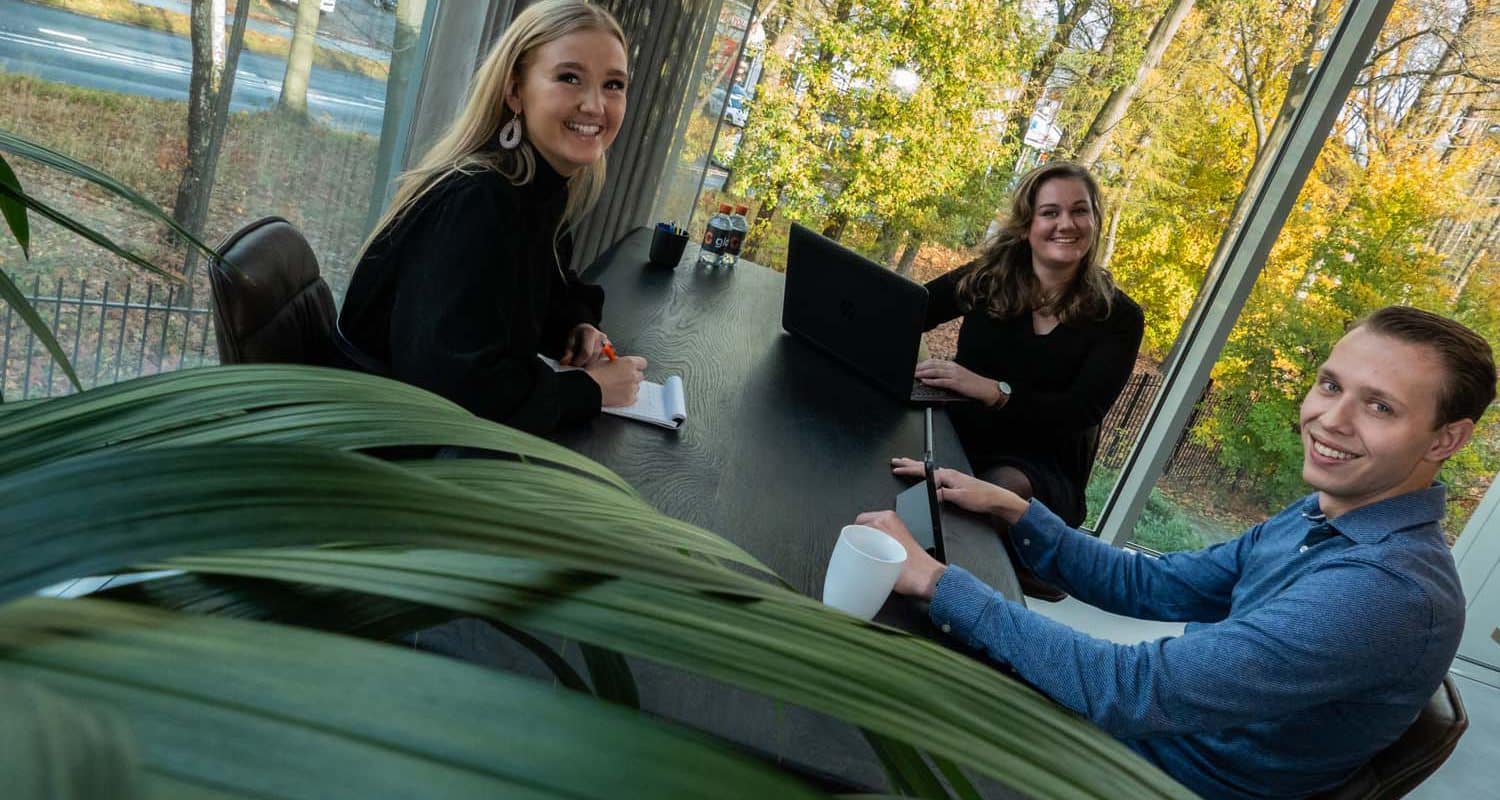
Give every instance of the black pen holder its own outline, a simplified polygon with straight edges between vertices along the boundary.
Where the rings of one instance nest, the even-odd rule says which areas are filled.
[[[685,234],[679,235],[668,230],[656,229],[653,234],[649,255],[649,260],[652,264],[664,267],[675,268],[681,259],[689,239]]]

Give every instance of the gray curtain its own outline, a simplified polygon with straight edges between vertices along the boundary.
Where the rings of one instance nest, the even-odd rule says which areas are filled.
[[[575,239],[575,265],[584,265],[632,228],[649,222],[659,183],[667,177],[674,143],[681,138],[691,111],[689,95],[699,80],[723,0],[600,0],[619,20],[630,44],[630,62],[633,75],[624,125],[609,153],[608,179],[602,198],[580,228]]]

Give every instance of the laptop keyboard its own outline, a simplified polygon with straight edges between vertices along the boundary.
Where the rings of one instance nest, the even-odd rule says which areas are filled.
[[[911,401],[932,403],[951,402],[969,402],[971,398],[945,388],[927,385],[914,378],[910,397]]]

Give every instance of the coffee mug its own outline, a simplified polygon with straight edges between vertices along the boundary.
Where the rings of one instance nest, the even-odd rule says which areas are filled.
[[[850,524],[842,529],[828,565],[823,591],[823,603],[865,620],[872,619],[892,591],[907,556],[905,548],[896,540],[880,530],[864,525]]]

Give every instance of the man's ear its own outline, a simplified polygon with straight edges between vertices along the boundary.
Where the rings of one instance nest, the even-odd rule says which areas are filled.
[[[1428,451],[1424,454],[1424,459],[1440,462],[1446,460],[1462,448],[1472,437],[1475,427],[1474,421],[1469,419],[1462,419],[1440,426]]]

